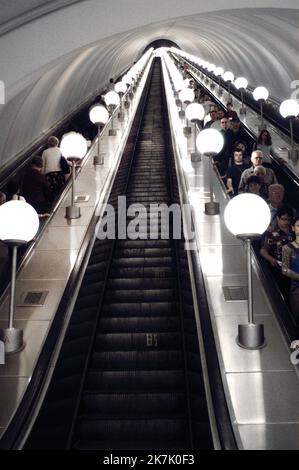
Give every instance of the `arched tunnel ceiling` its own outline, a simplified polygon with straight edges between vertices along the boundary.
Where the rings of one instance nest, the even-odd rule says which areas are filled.
[[[292,91],[291,82],[299,78],[299,37],[298,33],[299,13],[297,0],[286,0],[282,9],[280,0],[249,1],[245,0],[234,1],[214,0],[199,3],[192,0],[151,0],[76,0],[23,0],[19,2],[0,0],[0,52],[1,74],[0,79],[5,83],[5,105],[0,105],[0,166],[7,164],[23,149],[95,91],[105,85],[110,77],[116,75],[137,58],[140,53],[150,42],[162,38],[174,41],[184,50],[248,78],[251,86],[263,85],[268,87],[272,95],[282,99],[289,97]]]

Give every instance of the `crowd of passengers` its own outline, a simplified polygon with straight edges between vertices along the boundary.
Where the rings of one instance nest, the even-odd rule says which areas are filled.
[[[20,181],[12,180],[7,184],[5,192],[0,192],[0,200],[3,202],[15,199],[24,200],[34,207],[41,219],[49,217],[54,202],[63,189],[70,172],[70,168],[67,160],[63,158],[62,154],[59,148],[59,139],[52,135],[48,140],[48,146],[43,152],[41,156],[36,156],[31,160]]]
[[[285,192],[284,186],[279,184],[272,166],[272,157],[281,164],[285,162],[273,149],[271,135],[267,129],[262,129],[253,145],[249,135],[242,126],[238,115],[231,102],[227,102],[227,111],[225,111],[212,101],[203,88],[197,87],[191,78],[190,85],[195,91],[195,100],[205,106],[206,116],[203,126],[204,129],[211,128],[220,131],[224,139],[224,145],[222,150],[214,159],[220,175],[227,189],[227,193],[232,197],[242,193],[251,193],[256,194],[264,198],[270,208],[271,216],[271,222],[258,247],[261,256],[266,260],[285,299],[292,311],[297,325],[299,328],[299,215],[296,210],[284,202]],[[189,77],[186,69],[184,77]]]

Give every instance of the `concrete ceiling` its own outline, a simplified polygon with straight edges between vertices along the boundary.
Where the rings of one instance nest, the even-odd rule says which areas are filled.
[[[299,12],[297,0],[285,0],[283,10],[280,0],[249,1],[245,0],[215,0],[196,2],[192,0],[83,0],[24,0],[20,1],[0,0],[0,78],[5,84],[5,105],[0,105],[0,167],[13,160],[18,153],[95,91],[105,85],[110,77],[119,73],[138,56],[150,42],[162,38],[173,40],[184,50],[246,77],[252,86],[263,85],[268,87],[272,95],[282,99],[289,98],[292,92],[291,83],[299,77]]]

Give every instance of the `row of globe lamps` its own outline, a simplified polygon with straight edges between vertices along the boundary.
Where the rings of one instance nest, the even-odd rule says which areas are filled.
[[[24,246],[34,239],[39,229],[39,218],[37,213],[33,207],[24,201],[20,200],[12,200],[0,206],[0,240],[7,244],[12,250],[12,261],[8,321],[7,328],[0,329],[0,341],[4,343],[5,350],[5,354],[13,354],[21,351],[24,347],[23,330],[14,326],[15,301],[16,283],[17,261],[17,251],[20,246]],[[71,176],[72,180],[71,187],[71,205],[66,208],[66,219],[75,219],[80,217],[80,208],[75,205],[75,188],[76,164],[86,155],[88,148],[86,139],[79,133],[73,132],[69,132],[63,136],[60,146],[61,154],[71,163],[72,169]],[[142,76],[147,63],[152,51],[152,49],[140,59],[123,79],[115,85],[115,91],[108,92],[104,97],[105,103],[113,117],[113,113],[120,103],[121,99],[132,85],[135,89]],[[89,116],[91,121],[98,126],[98,154],[95,160],[94,164],[103,164],[104,161],[101,156],[100,149],[100,138],[101,126],[103,126],[109,121],[109,114],[105,106],[101,105],[94,105],[90,110]],[[115,136],[116,134],[112,120],[109,132],[109,136]],[[129,90],[129,99],[133,99],[133,90]]]
[[[224,214],[224,221],[229,231],[238,238],[244,241],[246,248],[246,259],[248,286],[248,319],[247,324],[242,324],[238,325],[238,334],[236,340],[239,346],[246,349],[260,349],[266,345],[264,333],[264,325],[255,323],[254,319],[253,304],[252,277],[251,250],[251,241],[260,237],[266,230],[269,225],[271,217],[269,208],[265,201],[261,197],[250,194],[241,194],[228,202]],[[210,201],[205,204],[205,213],[210,216],[219,214],[219,203],[214,200],[213,181],[213,157],[222,150],[224,143],[223,135],[218,131],[214,129],[208,129],[202,130],[196,138],[196,125],[204,119],[205,111],[202,105],[198,103],[189,103],[186,108],[185,113],[187,119],[194,123],[195,149],[195,154],[199,153],[209,158],[209,185]],[[191,94],[183,89],[178,95],[180,103],[193,100]],[[171,80],[174,92],[176,97],[176,93],[173,80]],[[180,117],[183,117],[181,106]],[[171,79],[170,71],[168,70]]]
[[[251,241],[262,235],[269,225],[271,216],[269,208],[264,200],[258,196],[250,194],[242,194],[232,199],[226,207],[224,214],[224,220],[229,231],[239,238],[245,241],[247,257],[248,291],[248,323],[238,326],[237,344],[242,347],[248,349],[257,349],[265,346],[264,329],[263,324],[255,324],[253,312],[252,291]],[[12,271],[8,327],[0,331],[0,340],[4,341],[6,353],[12,353],[20,351],[24,347],[23,336],[23,331],[14,327],[13,322],[15,306],[15,289],[17,254],[18,247],[26,244],[34,238],[39,228],[39,219],[37,213],[30,205],[23,201],[9,201],[0,207],[0,239],[12,247]],[[210,158],[210,163],[214,154],[219,152],[223,145],[223,137],[219,131],[212,129],[203,130],[198,136],[196,144],[199,151]],[[61,148],[65,155],[74,163],[73,158],[82,158],[87,150],[87,143],[82,135],[75,133],[70,133],[62,139]],[[208,215],[216,214],[220,204],[213,202],[213,190],[212,183],[210,183],[210,203],[206,203],[205,210]],[[210,166],[210,182],[212,181],[211,176],[211,163]]]
[[[205,62],[196,57],[190,56],[190,59],[207,70],[209,72],[214,74],[218,79],[218,88],[220,93],[221,77],[228,85],[228,89],[229,99],[231,96],[231,83],[240,91],[241,97],[241,103],[240,114],[246,114],[246,109],[244,106],[244,93],[248,86],[248,80],[244,77],[241,76],[235,79],[234,74],[230,71],[226,71],[221,67],[217,67],[216,65]],[[281,116],[285,119],[289,119],[290,135],[291,144],[289,154],[290,158],[297,158],[297,152],[294,144],[293,125],[293,121],[299,114],[299,102],[293,99],[285,99],[280,105],[279,109]],[[260,121],[259,130],[265,129],[265,125],[263,113],[263,109],[264,103],[269,99],[269,92],[267,88],[263,86],[258,86],[252,92],[254,100],[260,103]],[[183,54],[179,51],[175,50],[176,53],[178,53],[184,57],[188,58],[189,54]]]
[[[248,296],[248,323],[244,325],[239,325],[237,341],[240,346],[249,349],[261,348],[265,345],[263,325],[255,325],[253,316],[251,258],[250,240],[260,236],[266,229],[270,221],[270,211],[264,200],[258,196],[245,194],[238,196],[229,202],[225,210],[224,217],[228,229],[236,236],[246,241],[247,250]],[[14,327],[13,322],[15,306],[15,291],[17,252],[18,247],[26,244],[34,238],[39,228],[39,221],[37,213],[30,205],[23,201],[11,201],[0,206],[0,239],[12,247],[12,273],[10,291],[9,319],[7,328],[0,330],[0,340],[4,340],[6,353],[14,353],[19,351],[24,347],[23,336],[23,331]],[[212,157],[221,151],[223,144],[223,137],[219,131],[212,129],[207,129],[200,132],[196,140],[196,148],[200,153],[209,157],[210,161],[210,202],[205,204],[205,211],[207,215],[214,215],[219,213],[219,204],[213,200],[212,169]],[[76,209],[74,203],[75,166],[77,161],[85,156],[87,149],[87,143],[83,136],[74,132],[65,135],[61,142],[61,152],[72,164],[72,205],[67,208],[66,217],[71,218],[76,218],[81,215]],[[190,109],[202,112],[203,108],[194,107],[189,109],[188,116],[191,121],[201,120],[199,114],[191,113]],[[99,118],[94,122],[99,124]]]

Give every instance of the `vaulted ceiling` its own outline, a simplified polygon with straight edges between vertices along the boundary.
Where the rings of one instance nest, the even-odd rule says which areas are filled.
[[[45,132],[55,123],[107,83],[109,77],[116,75],[136,59],[150,42],[162,38],[172,40],[184,50],[246,77],[252,86],[263,85],[268,87],[272,95],[280,99],[288,98],[293,90],[295,80],[299,80],[299,9],[297,0],[286,0],[281,8],[281,0],[215,0],[196,2],[192,0],[86,0],[24,0],[20,1],[0,0],[0,78],[5,84],[5,104],[0,104],[0,167],[14,159],[18,153]]]

